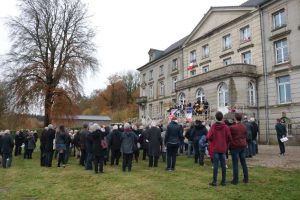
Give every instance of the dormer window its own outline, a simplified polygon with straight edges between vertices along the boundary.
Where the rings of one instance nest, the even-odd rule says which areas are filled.
[[[154,55],[152,54],[149,55],[149,60],[150,62],[153,61],[154,57]]]

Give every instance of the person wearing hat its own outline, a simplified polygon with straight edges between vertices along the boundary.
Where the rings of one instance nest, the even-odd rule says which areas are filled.
[[[170,171],[174,171],[175,169],[176,161],[176,157],[178,149],[180,142],[184,139],[182,129],[179,124],[178,126],[177,119],[175,116],[173,116],[167,128],[165,138],[165,143],[167,147],[167,166],[166,170]]]

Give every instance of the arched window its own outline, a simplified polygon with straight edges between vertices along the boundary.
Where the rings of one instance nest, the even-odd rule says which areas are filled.
[[[205,99],[205,94],[203,89],[202,88],[198,88],[200,89],[197,89],[196,94],[196,98],[198,102],[198,100],[202,103],[203,103]]]
[[[179,98],[179,105],[181,105],[185,103],[185,94],[184,93],[180,93]]]
[[[229,100],[228,87],[225,83],[221,83],[218,88],[218,105],[219,107],[223,107],[228,106]]]
[[[251,82],[249,82],[248,85],[248,98],[249,106],[255,106],[256,104],[256,97],[255,84]]]

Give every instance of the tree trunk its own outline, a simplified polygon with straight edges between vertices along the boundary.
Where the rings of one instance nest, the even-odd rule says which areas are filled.
[[[45,104],[44,123],[44,127],[48,126],[52,121],[51,116],[52,106],[53,102],[52,101],[53,94],[50,89],[49,91],[46,92],[45,99]]]

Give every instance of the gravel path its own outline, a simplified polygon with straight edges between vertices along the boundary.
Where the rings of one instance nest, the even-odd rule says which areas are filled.
[[[286,146],[286,152],[284,156],[279,156],[279,146],[277,145],[259,145],[258,148],[259,154],[251,158],[247,158],[247,164],[250,166],[261,166],[270,167],[283,168],[296,169],[300,169],[300,146]]]

